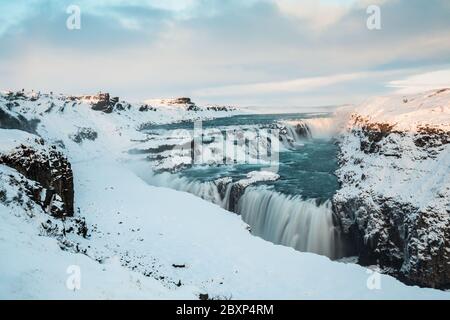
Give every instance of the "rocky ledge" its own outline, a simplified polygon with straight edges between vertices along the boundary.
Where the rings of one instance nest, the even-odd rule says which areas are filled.
[[[74,215],[74,194],[73,175],[71,166],[66,157],[54,147],[47,148],[44,144],[43,140],[36,138],[36,147],[22,144],[7,153],[0,154],[0,163],[14,169],[26,178],[37,183],[31,184],[27,184],[26,191],[32,200],[53,216],[60,218]]]
[[[339,218],[342,230],[351,240],[354,245],[354,254],[358,256],[360,265],[377,265],[385,272],[397,277],[406,283],[435,288],[450,288],[450,106],[450,90],[445,89],[409,97],[397,97],[377,99],[357,108],[351,117],[340,144],[339,162],[340,168],[336,173],[342,186],[333,199],[333,210]]]

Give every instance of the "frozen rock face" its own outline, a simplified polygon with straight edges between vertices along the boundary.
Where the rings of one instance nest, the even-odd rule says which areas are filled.
[[[79,144],[83,142],[84,140],[88,140],[93,141],[97,139],[98,135],[98,133],[94,130],[90,128],[86,127],[81,127],[83,128],[78,128],[77,132],[69,136],[70,139],[75,142]]]
[[[5,104],[6,109],[0,106],[0,128],[9,129],[16,129],[25,131],[31,133],[35,133],[37,124],[40,123],[38,119],[27,120],[26,118],[21,115],[11,111],[11,109],[15,107],[18,104],[16,103],[9,102]]]
[[[111,113],[114,111],[122,111],[128,109],[130,109],[130,105],[123,102],[119,102],[119,97],[110,97],[110,93],[99,93],[99,94],[91,96],[72,97],[76,100],[85,101],[90,103],[92,107],[92,110],[99,111],[106,113]]]
[[[38,183],[32,189],[28,188],[28,192],[33,200],[40,205],[45,210],[55,217],[73,216],[74,210],[74,196],[73,175],[71,166],[66,157],[61,153],[52,148],[49,150],[34,148],[30,146],[21,145],[6,154],[0,154],[0,164],[3,164],[16,170],[26,178]],[[43,144],[43,140],[37,140],[38,143]]]
[[[352,114],[346,132],[343,136],[339,158],[340,168],[336,173],[342,186],[333,199],[333,209],[340,218],[342,231],[351,237],[361,264],[366,265],[377,264],[386,272],[398,277],[407,283],[438,288],[450,288],[450,282],[450,90],[444,89],[419,95],[403,97],[379,98],[360,107]]]

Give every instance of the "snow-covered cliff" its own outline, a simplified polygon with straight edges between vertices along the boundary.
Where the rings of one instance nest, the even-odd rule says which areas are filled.
[[[351,241],[356,245],[356,251],[361,264],[379,264],[384,271],[401,278],[406,282],[426,286],[444,288],[450,287],[450,89],[442,89],[409,96],[395,96],[372,99],[360,106],[352,113],[342,140],[339,158],[340,169],[336,172],[342,186],[334,198],[334,212],[340,219],[344,231],[351,237]]]

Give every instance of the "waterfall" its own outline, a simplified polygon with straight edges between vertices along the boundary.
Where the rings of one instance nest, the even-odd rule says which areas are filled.
[[[241,215],[243,220],[250,226],[252,234],[274,243],[292,247],[300,251],[311,252],[327,256],[333,259],[341,257],[339,234],[333,223],[333,219],[330,200],[318,206],[315,199],[303,200],[298,196],[287,196],[261,186],[257,187],[244,187],[238,182],[232,182],[231,178],[224,178],[213,181],[200,182],[168,173],[147,176],[146,181],[155,186],[166,187],[181,191],[187,192]]]
[[[300,251],[312,252],[334,258],[339,258],[339,236],[333,222],[331,204],[330,200],[318,206],[314,199],[304,200],[297,196],[288,196],[269,190],[262,188],[252,188],[247,189],[238,202],[237,211],[241,215],[243,220],[250,226],[253,234],[274,243],[292,247]]]
[[[219,191],[218,185],[215,181],[210,181],[202,182],[194,180],[190,180],[184,177],[181,177],[177,175],[165,172],[158,174],[148,174],[144,176],[140,175],[146,181],[150,184],[156,186],[161,187],[165,187],[173,189],[190,193],[195,195],[205,200],[213,203],[219,205],[224,208],[227,208],[227,204],[224,202],[225,200]]]
[[[311,136],[318,139],[330,139],[338,133],[338,129],[336,119],[332,118],[312,118],[310,119],[305,119],[304,122],[310,130]]]
[[[338,133],[338,129],[334,118],[313,118],[309,119],[305,119],[292,121],[288,121],[284,122],[286,126],[287,132],[287,136],[294,140],[296,142],[300,142],[305,139],[315,138],[316,139],[330,139]]]
[[[285,127],[286,131],[285,135],[287,136],[287,141],[282,141],[288,143],[288,145],[292,144],[295,145],[302,144],[303,140],[311,138],[311,133],[309,128],[308,125],[301,121],[299,122],[287,122]]]

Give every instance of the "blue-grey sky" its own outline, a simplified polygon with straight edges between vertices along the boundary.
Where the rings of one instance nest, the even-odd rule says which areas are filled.
[[[450,85],[450,0],[192,0],[150,0],[144,1],[96,0],[0,0],[0,89],[30,89],[68,93],[94,93],[100,91],[108,91],[125,99],[134,100],[161,97],[189,96],[201,103],[232,104],[246,106],[312,106],[357,103],[370,96],[394,92],[408,92]],[[79,6],[81,13],[81,30],[70,30],[66,27],[67,7],[72,4]],[[369,30],[366,25],[368,5],[378,5],[381,10],[381,30]]]

